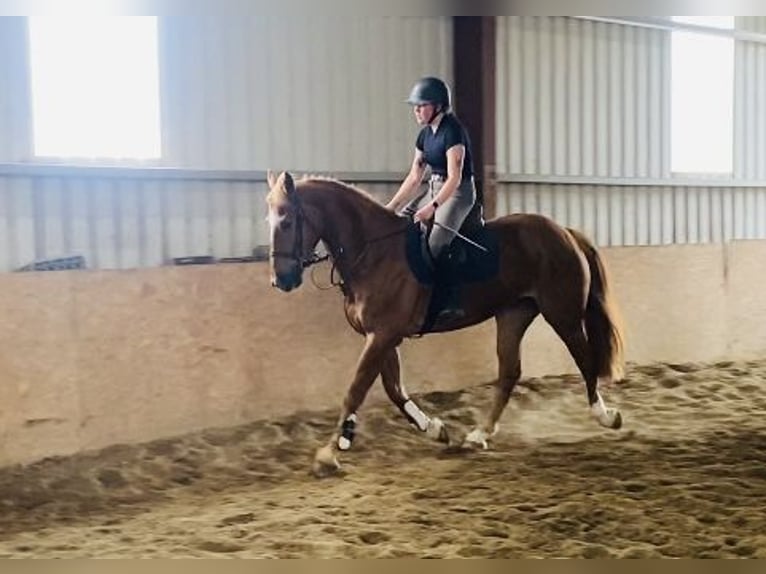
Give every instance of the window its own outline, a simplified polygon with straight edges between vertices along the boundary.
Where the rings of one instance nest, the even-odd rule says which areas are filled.
[[[734,79],[734,41],[732,37],[675,29],[672,33],[671,84],[671,171],[677,173],[730,174],[733,168],[733,101]],[[734,25],[734,17],[672,17],[677,21],[698,25],[732,29]]]
[[[105,159],[150,159],[160,157],[159,77],[158,66],[157,22],[155,17],[117,16],[91,17],[57,16],[53,17],[32,17],[28,18],[31,74],[34,154],[39,157]]]

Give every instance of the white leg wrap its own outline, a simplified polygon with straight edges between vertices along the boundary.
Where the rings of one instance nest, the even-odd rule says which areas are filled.
[[[426,431],[425,431],[428,437],[435,440],[439,440],[441,434],[444,427],[443,422],[439,418],[435,417],[430,419],[429,419]]]
[[[591,411],[591,415],[603,426],[611,428],[614,423],[617,412],[615,409],[608,409],[599,393],[597,393],[597,401],[591,405],[590,409]]]
[[[590,407],[591,413],[594,418],[599,419],[606,414],[606,408],[600,393],[596,392],[596,401]]]
[[[429,419],[412,400],[408,400],[403,406],[404,411],[414,422],[421,431],[428,431]]]

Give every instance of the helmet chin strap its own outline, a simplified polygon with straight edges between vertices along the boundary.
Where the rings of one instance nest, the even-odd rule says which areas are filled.
[[[443,109],[440,107],[438,111],[434,111],[434,112],[431,117],[427,123],[430,127],[436,119],[437,118],[443,114]]]

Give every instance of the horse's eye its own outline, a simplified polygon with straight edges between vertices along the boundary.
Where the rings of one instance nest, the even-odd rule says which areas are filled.
[[[287,213],[286,207],[280,206],[277,209],[277,215],[280,217],[284,217]]]
[[[282,220],[279,225],[280,229],[284,231],[289,230],[292,226],[292,221],[288,220]]]

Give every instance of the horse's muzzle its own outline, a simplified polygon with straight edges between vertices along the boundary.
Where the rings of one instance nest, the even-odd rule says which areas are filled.
[[[282,274],[276,274],[272,276],[272,286],[277,288],[285,292],[288,292],[298,287],[302,284],[302,274],[299,270]]]

